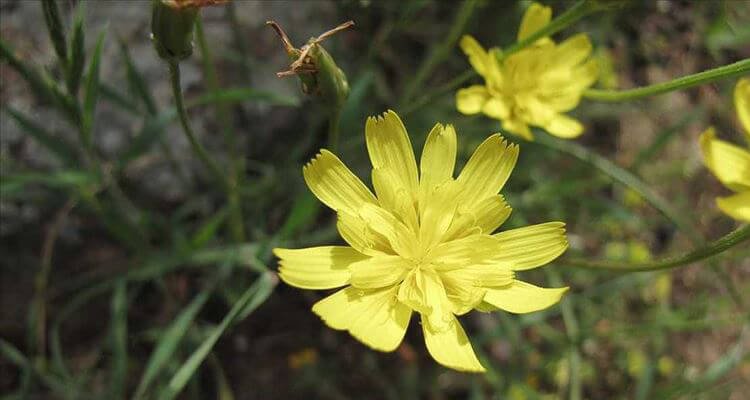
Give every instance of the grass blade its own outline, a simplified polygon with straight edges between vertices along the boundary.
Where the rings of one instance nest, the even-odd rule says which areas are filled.
[[[94,114],[99,92],[99,70],[105,32],[104,30],[99,36],[89,67],[84,96],[83,119],[83,124],[82,139],[83,145],[89,149],[93,149],[93,140],[92,133]]]
[[[115,287],[112,297],[111,308],[112,317],[111,324],[112,363],[111,367],[112,375],[110,391],[112,399],[123,399],[125,394],[128,366],[128,359],[127,340],[128,336],[127,315],[128,304],[127,293],[127,285],[126,280],[121,278]]]
[[[0,182],[0,196],[6,198],[11,196],[24,194],[25,189],[30,185],[39,184],[55,188],[66,189],[73,187],[81,187],[98,183],[98,177],[90,172],[75,170],[62,170],[50,173],[26,173],[3,176]]]
[[[153,381],[172,358],[175,351],[178,347],[196,317],[209,298],[214,286],[203,289],[187,307],[182,310],[180,314],[176,317],[158,341],[146,365],[145,370],[133,397],[134,400],[142,398]]]
[[[146,108],[146,111],[151,115],[156,115],[158,110],[157,111],[156,103],[149,89],[149,87],[136,67],[133,61],[126,44],[123,40],[119,40],[120,53],[125,63],[127,79],[130,89],[143,103]]]
[[[70,52],[71,56],[68,69],[66,82],[69,92],[72,96],[76,96],[81,82],[85,61],[85,48],[84,19],[84,13],[83,9],[85,3],[81,2],[78,7],[74,21],[72,31],[73,31],[70,43]]]
[[[56,0],[42,0],[42,8],[49,35],[63,70],[67,70],[68,64],[68,59],[64,27],[59,14],[59,10],[57,6]]]
[[[271,293],[277,281],[274,275],[267,273],[262,275],[252,286],[245,291],[241,297],[233,306],[218,326],[213,329],[211,333],[180,368],[170,381],[168,385],[161,393],[158,398],[162,400],[172,400],[181,392],[211,351],[220,338],[224,333],[237,318],[243,314],[247,314],[252,311],[265,301]]]
[[[25,132],[35,139],[38,143],[48,150],[66,165],[72,165],[76,163],[76,151],[71,145],[61,138],[50,133],[43,127],[25,116],[15,109],[8,107],[6,111],[16,122],[19,126]]]

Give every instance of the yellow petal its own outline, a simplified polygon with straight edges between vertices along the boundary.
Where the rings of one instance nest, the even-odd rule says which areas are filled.
[[[503,120],[503,129],[511,133],[521,137],[529,141],[534,141],[533,136],[527,124],[523,121],[517,118],[507,119]]]
[[[486,87],[482,85],[475,85],[467,88],[461,89],[456,93],[456,106],[458,111],[466,115],[476,114],[482,111],[485,104],[490,97],[490,95]]]
[[[744,192],[731,196],[721,198],[717,198],[717,205],[724,213],[737,220],[748,222],[750,222],[750,191],[744,191]]]
[[[570,68],[584,61],[591,54],[592,46],[589,38],[586,34],[580,33],[569,38],[558,45],[555,52],[554,67],[557,68]]]
[[[583,132],[583,127],[579,121],[562,114],[557,114],[550,118],[544,127],[550,134],[567,139],[571,139],[580,136]]]
[[[469,372],[484,372],[485,370],[478,360],[468,339],[465,333],[457,319],[451,313],[445,316],[450,319],[449,328],[444,330],[438,330],[431,326],[429,320],[423,317],[422,322],[423,332],[427,349],[432,357],[440,364],[453,369]]]
[[[439,273],[444,282],[448,281],[450,284],[445,284],[447,290],[449,291],[458,287],[482,287],[486,288],[493,287],[503,287],[513,283],[514,273],[509,266],[500,264],[476,264],[446,271],[440,271]]]
[[[498,133],[487,138],[475,151],[461,172],[456,182],[459,188],[460,205],[459,210],[470,209],[477,203],[499,192],[507,180],[517,160],[519,150],[517,145],[507,143]]]
[[[349,283],[351,274],[348,266],[368,258],[351,247],[337,246],[325,246],[302,249],[287,249],[277,248],[272,251],[280,260],[279,276],[286,284],[305,289],[329,289],[343,286]]]
[[[518,271],[535,268],[548,263],[556,258],[564,252],[568,246],[564,228],[565,224],[561,222],[549,222],[506,231],[493,235],[499,242],[498,254],[491,261],[510,265],[511,269]]]
[[[409,230],[407,226],[396,218],[393,214],[382,208],[377,206],[368,204],[359,209],[359,215],[366,223],[369,229],[386,239],[392,248],[396,253],[408,258],[413,255],[415,250],[416,238],[413,232]]]
[[[480,202],[471,210],[475,217],[477,226],[481,229],[482,233],[486,234],[490,234],[500,227],[511,214],[511,208],[506,202],[502,195],[495,195],[486,198]]]
[[[380,206],[391,213],[415,231],[418,224],[418,220],[417,211],[415,207],[414,201],[406,188],[403,188],[396,174],[389,170],[380,168],[376,168],[372,170],[372,180],[378,199]]]
[[[376,204],[376,199],[367,187],[332,153],[324,149],[303,168],[303,176],[308,186],[318,199],[329,207],[335,210],[345,210],[356,211],[362,204]]]
[[[447,322],[444,316],[449,313],[451,307],[448,301],[444,286],[437,272],[429,269],[412,269],[407,275],[404,280],[400,285],[398,291],[398,300],[429,319],[433,327],[440,329],[447,328]]]
[[[482,112],[489,117],[501,120],[510,117],[510,107],[502,98],[495,96],[489,98],[484,104],[482,108]]]
[[[427,136],[420,161],[420,190],[434,187],[450,179],[452,179],[455,165],[457,148],[457,139],[454,127],[451,125],[442,126],[441,124],[436,124]]]
[[[735,86],[734,95],[734,100],[737,116],[741,123],[748,141],[750,142],[750,78],[740,78]]]
[[[513,313],[521,314],[533,312],[545,309],[557,303],[569,288],[542,288],[519,280],[515,280],[512,284],[504,288],[492,288],[487,290],[484,298],[484,302],[503,310]]]
[[[709,128],[700,136],[700,143],[705,164],[724,185],[737,192],[741,191],[750,190],[750,152],[727,142],[717,139],[713,128]]]
[[[524,39],[542,28],[550,22],[552,14],[552,9],[541,5],[537,3],[532,3],[525,12],[518,33],[518,42]]]
[[[349,268],[351,271],[351,284],[355,287],[365,289],[375,289],[394,285],[403,279],[411,265],[404,259],[399,256],[377,256],[369,258],[350,264]]]
[[[405,128],[401,120],[395,112],[389,110],[380,117],[371,117],[367,119],[365,132],[368,151],[373,167],[379,169],[386,169],[394,173],[399,185],[415,196],[418,183],[418,174],[413,149]]]
[[[337,330],[347,330],[356,338],[373,349],[383,351],[392,351],[399,345],[403,338],[411,316],[411,310],[396,300],[396,287],[374,290],[365,290],[354,288],[350,286],[333,294],[317,302],[312,309],[330,327]]]
[[[435,247],[430,253],[431,261],[437,270],[441,271],[454,269],[464,267],[468,265],[480,264],[487,260],[494,260],[498,253],[502,243],[492,236],[483,234],[476,233],[459,239],[444,242]]]
[[[471,65],[481,76],[485,76],[492,67],[489,61],[490,54],[471,36],[465,34],[461,39],[459,45],[468,58]]]
[[[378,233],[370,228],[368,222],[357,214],[350,213],[346,211],[342,211],[337,214],[337,228],[341,236],[348,244],[361,253],[371,256],[375,256],[387,254],[395,254],[388,239]]]

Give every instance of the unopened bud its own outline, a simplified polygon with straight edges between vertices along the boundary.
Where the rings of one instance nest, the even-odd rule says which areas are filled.
[[[229,0],[152,0],[152,39],[158,55],[165,60],[180,61],[190,56],[193,51],[193,31],[199,9],[206,6],[225,3]]]

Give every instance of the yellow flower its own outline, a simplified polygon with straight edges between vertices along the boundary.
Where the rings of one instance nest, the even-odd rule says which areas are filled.
[[[724,185],[737,194],[726,197],[721,197],[716,199],[718,207],[725,213],[735,219],[750,223],[750,152],[728,142],[717,139],[713,126],[707,129],[700,137],[700,143],[705,165]],[[746,139],[750,145],[750,79],[744,77],[738,81],[734,91],[734,101],[737,114],[746,135]]]
[[[337,229],[349,246],[327,246],[302,249],[274,249],[280,260],[280,278],[290,285],[306,289],[327,289],[347,287],[316,303],[312,309],[330,328],[348,331],[356,338],[377,351],[393,351],[402,341],[413,311],[419,312],[427,350],[441,364],[460,371],[484,372],[457,317],[475,309],[488,311],[500,309],[514,313],[528,313],[546,308],[558,302],[568,288],[541,288],[515,279],[515,272],[538,267],[558,257],[567,247],[563,222],[551,222],[492,234],[509,216],[511,209],[499,193],[517,161],[518,146],[509,144],[498,134],[492,135],[478,147],[457,178],[453,178],[457,146],[456,132],[451,125],[436,124],[427,137],[418,168],[409,137],[398,115],[389,111],[382,116],[367,119],[365,133],[368,152],[373,165],[372,176],[376,196],[332,153],[324,149],[303,169],[304,178],[311,191],[326,205],[337,212]]]
[[[501,50],[495,47],[487,51],[471,36],[463,36],[460,45],[472,66],[485,80],[485,85],[476,85],[457,91],[456,106],[461,113],[470,114],[483,113],[488,116],[503,121],[503,129],[529,140],[533,140],[529,125],[541,127],[557,137],[574,138],[583,133],[583,127],[579,121],[563,114],[577,106],[584,90],[594,84],[598,75],[597,60],[589,58],[592,48],[589,38],[584,34],[578,34],[559,44],[554,43],[549,37],[541,38],[532,45],[499,61]],[[549,23],[552,12],[550,8],[533,3],[524,15],[518,34],[519,42]]]

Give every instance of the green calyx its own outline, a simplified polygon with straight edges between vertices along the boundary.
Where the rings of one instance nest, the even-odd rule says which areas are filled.
[[[161,58],[170,61],[180,61],[185,59],[192,55],[193,49],[193,32],[195,23],[198,13],[198,8],[194,7],[175,7],[160,0],[152,0],[152,38],[156,51]]]

